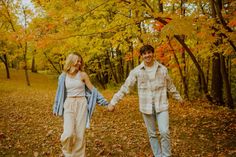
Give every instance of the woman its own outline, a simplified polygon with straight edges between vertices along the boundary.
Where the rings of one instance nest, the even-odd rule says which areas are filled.
[[[53,114],[58,115],[64,115],[64,123],[63,127],[64,129],[60,139],[62,144],[62,150],[65,157],[86,157],[85,150],[85,135],[84,137],[86,126],[89,127],[89,121],[91,117],[94,107],[97,103],[101,105],[108,105],[108,103],[98,91],[94,87],[90,81],[88,75],[83,70],[84,63],[82,58],[79,54],[73,53],[68,55],[64,67],[64,72],[60,75],[58,84],[57,93],[55,99]]]

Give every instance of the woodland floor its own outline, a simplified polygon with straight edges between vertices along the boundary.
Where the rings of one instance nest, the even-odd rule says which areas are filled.
[[[52,115],[52,106],[55,94],[57,84],[57,80],[55,76],[30,73],[31,87],[26,86],[24,75],[24,71],[11,71],[11,80],[6,80],[4,71],[0,69],[0,157],[45,157],[43,156],[57,157],[61,154],[59,137],[62,132],[62,118],[56,117]],[[235,110],[231,110],[221,107],[216,107],[205,102],[199,100],[197,101],[187,102],[182,106],[172,101],[170,103],[170,124],[172,151],[173,157],[236,157],[236,117]],[[132,94],[126,96],[117,106],[115,112],[108,112],[106,108],[97,106],[92,118],[91,127],[86,132],[86,151],[88,157],[151,157],[151,152],[145,127],[140,113],[138,109],[138,100],[136,94]],[[109,100],[116,91],[115,89],[101,91],[105,97]]]

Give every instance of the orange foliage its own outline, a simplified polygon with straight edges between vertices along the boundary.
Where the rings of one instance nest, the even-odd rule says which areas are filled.
[[[236,27],[236,18],[232,20],[228,23],[228,26],[232,27]]]
[[[158,21],[154,23],[154,29],[158,31],[161,31],[164,26],[164,24],[163,24]]]
[[[171,59],[169,53],[170,55],[169,51],[170,53],[171,49],[167,43],[165,43],[161,45],[157,48],[155,54],[156,52],[156,58],[160,61],[164,63],[168,63],[170,60]]]
[[[199,32],[196,34],[198,38],[202,38],[206,36],[206,32]]]
[[[49,45],[52,44],[52,40],[51,42],[50,39],[48,37],[44,37],[46,38],[43,38],[36,43],[37,47],[40,48],[45,48]]]
[[[166,18],[165,20],[168,24],[172,19],[171,18]]]
[[[153,28],[158,31],[159,31],[163,30],[161,29],[166,25],[158,21],[156,21],[152,23],[154,24]],[[173,19],[170,18],[165,18],[164,20],[167,24]]]
[[[131,53],[127,53],[125,56],[125,61],[129,61],[132,60],[133,57]]]
[[[49,24],[51,23],[47,24],[46,28],[47,26],[47,30],[51,30],[55,28],[55,25],[53,24]]]
[[[173,53],[183,53],[185,51],[183,47],[175,42],[171,43],[171,47],[168,42],[166,43],[164,43],[156,48],[155,55],[156,53],[156,59],[165,64],[165,65],[172,66],[170,67],[174,68],[179,66],[175,64],[173,64],[170,62],[172,57],[173,57]]]
[[[175,63],[173,64],[169,64],[169,68],[173,69],[174,68],[179,68],[179,65]]]
[[[140,55],[138,50],[134,50],[132,54],[131,52],[126,54],[124,58],[125,58],[125,61],[129,61],[136,57],[139,57]]]
[[[236,58],[234,58],[233,60],[232,58],[232,62],[235,66],[236,64]]]
[[[140,54],[138,50],[134,50],[133,52],[133,56],[136,57],[140,56]]]

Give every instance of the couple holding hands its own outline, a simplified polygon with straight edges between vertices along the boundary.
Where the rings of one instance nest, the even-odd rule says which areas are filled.
[[[125,94],[129,93],[129,89],[137,83],[138,94],[139,98],[139,109],[142,114],[147,130],[152,151],[154,157],[166,157],[171,156],[171,148],[169,130],[168,98],[167,93],[169,93],[182,104],[183,100],[180,95],[168,74],[167,68],[154,59],[154,48],[150,45],[145,45],[140,48],[140,54],[143,60],[143,62],[132,70],[119,91],[115,94],[109,104],[106,100],[92,84],[87,74],[83,70],[84,63],[81,55],[74,53],[68,55],[64,67],[64,72],[59,76],[57,92],[56,94],[53,111],[54,115],[63,116],[64,123],[63,128],[63,132],[60,139],[62,146],[62,151],[65,157],[86,157],[85,148],[85,129],[89,127],[91,117],[96,104],[107,106],[109,111],[114,111],[116,104],[123,98]],[[160,141],[158,141],[156,126],[158,126],[158,130],[160,134]]]

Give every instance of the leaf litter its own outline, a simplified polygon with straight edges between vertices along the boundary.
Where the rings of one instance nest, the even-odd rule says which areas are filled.
[[[0,156],[28,156],[39,157],[44,156],[57,157],[61,155],[61,147],[59,139],[62,132],[62,118],[56,117],[52,115],[52,107],[57,83],[56,79],[49,78],[39,79],[46,76],[40,76],[35,77],[35,81],[32,87],[26,87],[22,82],[15,87],[15,80],[9,81],[1,80],[0,85]],[[170,120],[171,142],[173,157],[206,156],[210,156],[231,157],[236,156],[236,117],[235,110],[230,110],[226,108],[211,105],[204,101],[198,101],[186,102],[182,107],[174,101],[170,100]],[[106,107],[97,106],[93,115],[90,128],[86,130],[86,152],[88,157],[151,157],[152,155],[145,126],[138,108],[138,96],[134,93],[125,97],[116,107],[115,112],[108,112]],[[110,100],[115,92],[114,90],[105,90],[101,91],[106,98]]]

